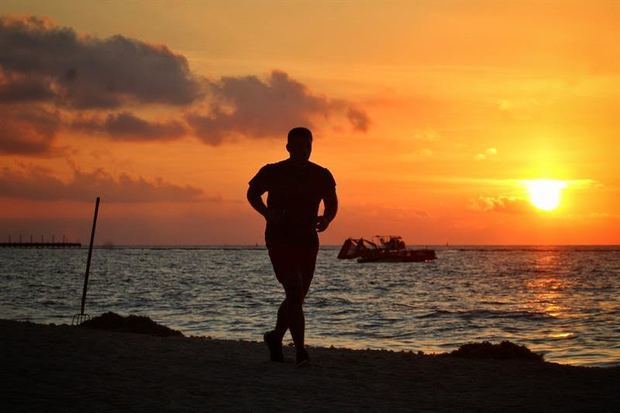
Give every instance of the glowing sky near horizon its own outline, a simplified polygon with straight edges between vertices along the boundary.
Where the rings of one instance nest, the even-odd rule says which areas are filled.
[[[620,166],[616,159],[620,112],[619,3],[611,1],[499,2],[484,1],[234,2],[3,1],[0,61],[0,237],[48,233],[86,241],[94,196],[102,195],[98,241],[119,244],[262,244],[262,220],[244,201],[248,181],[261,165],[285,158],[284,139],[289,128],[304,122],[316,133],[312,160],[329,168],[335,177],[341,204],[339,215],[321,242],[339,245],[346,236],[401,234],[409,244],[620,244]],[[523,181],[552,180],[565,182],[558,205],[548,212],[535,206]],[[40,40],[46,46],[39,49],[15,39],[18,32]],[[60,39],[49,34],[74,32],[71,52]]]

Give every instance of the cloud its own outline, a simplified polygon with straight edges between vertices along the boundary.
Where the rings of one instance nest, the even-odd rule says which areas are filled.
[[[75,201],[92,201],[96,196],[100,196],[110,202],[156,202],[160,201],[185,202],[208,200],[214,201],[218,198],[205,199],[202,189],[190,186],[181,186],[166,182],[161,179],[147,180],[141,177],[133,178],[125,174],[115,178],[108,173],[100,169],[90,172],[84,172],[74,169],[73,176],[70,181],[64,182],[41,169],[37,169],[24,173],[4,168],[0,173],[0,197],[45,201],[58,201],[62,200]]]
[[[112,138],[117,141],[165,141],[193,134],[206,144],[215,145],[241,136],[252,139],[279,137],[295,126],[315,126],[334,118],[347,121],[353,131],[366,132],[371,122],[367,113],[344,99],[332,99],[312,92],[303,84],[281,71],[274,71],[265,78],[254,76],[222,77],[218,80],[210,80],[193,74],[185,57],[161,45],[155,45],[120,35],[104,38],[78,34],[72,28],[59,26],[44,18],[0,16],[0,119],[2,123],[0,153],[28,155],[42,155],[54,150],[55,137],[60,132],[76,130]],[[151,104],[162,104],[174,111],[170,117],[177,120],[158,121],[150,120],[144,113],[152,112]]]
[[[492,147],[488,148],[484,151],[485,152],[479,153],[475,156],[475,160],[479,161],[489,159],[496,156],[498,152],[496,148]]]
[[[262,80],[255,76],[235,77],[223,77],[218,81],[210,83],[209,93],[213,101],[210,112],[204,113],[189,113],[186,118],[196,135],[207,144],[218,145],[231,136],[240,135],[250,138],[263,138],[281,136],[294,126],[314,126],[314,121],[318,116],[327,119],[331,114],[345,113],[353,129],[359,131],[366,131],[370,122],[367,114],[343,100],[333,100],[310,93],[305,85],[289,77],[287,73],[280,71],[273,71],[266,79]]]
[[[13,103],[32,102],[48,100],[54,98],[54,93],[51,89],[49,84],[41,79],[34,78],[14,73],[5,73],[0,66],[0,103]]]
[[[370,123],[370,119],[367,114],[363,111],[358,109],[352,108],[347,109],[347,117],[352,126],[354,130],[365,132],[369,129]]]
[[[549,106],[552,101],[544,101],[534,98],[529,98],[525,99],[499,99],[497,102],[497,107],[500,113],[508,119],[515,120],[532,120],[540,110],[542,106]]]
[[[104,119],[98,118],[79,119],[71,124],[73,128],[83,131],[108,135],[115,140],[135,141],[168,140],[178,138],[182,136],[186,133],[186,129],[184,125],[177,121],[158,122],[145,120],[128,112],[122,112],[114,114],[108,114]]]
[[[480,196],[479,198],[471,201],[470,204],[470,210],[482,212],[490,212],[513,213],[519,214],[525,212],[531,208],[527,200],[518,197],[510,196],[499,196],[495,197],[487,196]]]
[[[51,112],[37,107],[21,106],[0,108],[0,154],[15,154],[42,155],[47,153],[51,150],[51,146],[57,132],[60,127],[60,120],[57,113]]]
[[[115,108],[129,102],[137,103],[161,103],[173,105],[187,105],[201,95],[200,81],[191,73],[186,58],[174,53],[164,46],[154,45],[119,35],[103,39],[87,36],[79,36],[72,28],[55,26],[50,21],[35,17],[20,18],[0,16],[0,66],[5,73],[3,86],[0,90],[0,100],[50,100],[79,109],[94,108]]]
[[[408,152],[404,152],[397,155],[399,160],[400,159],[407,161],[418,161],[422,159],[427,159],[433,157],[434,153],[431,149],[427,148],[421,148],[413,151]]]
[[[438,140],[440,136],[439,132],[438,132],[434,129],[430,128],[426,128],[421,130],[417,131],[413,134],[413,139],[417,141],[430,142],[434,142]]]
[[[512,110],[515,106],[513,102],[507,99],[499,99],[497,102],[497,106],[500,111],[504,111],[504,112]]]

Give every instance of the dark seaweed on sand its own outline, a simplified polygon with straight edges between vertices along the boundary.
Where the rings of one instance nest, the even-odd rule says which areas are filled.
[[[148,317],[131,315],[124,317],[112,312],[108,312],[96,317],[95,317],[80,324],[80,327],[105,330],[119,332],[127,332],[157,336],[161,337],[176,336],[183,336],[182,332],[160,325]]]
[[[503,341],[499,344],[493,344],[487,341],[479,343],[471,343],[463,345],[449,353],[444,355],[472,359],[516,359],[537,361],[544,362],[543,355],[539,354],[533,352],[523,345],[517,345],[509,341]]]

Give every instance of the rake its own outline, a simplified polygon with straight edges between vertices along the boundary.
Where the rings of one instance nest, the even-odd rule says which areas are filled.
[[[83,290],[81,302],[81,310],[79,314],[75,314],[72,319],[72,325],[78,325],[86,321],[91,319],[90,315],[84,313],[85,307],[85,302],[86,298],[90,267],[95,233],[98,214],[98,210],[100,201],[100,197],[97,197],[96,199],[94,215],[91,233],[88,255],[86,268],[84,280]]]

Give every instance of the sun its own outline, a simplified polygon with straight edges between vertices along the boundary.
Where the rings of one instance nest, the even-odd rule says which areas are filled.
[[[554,210],[559,206],[561,199],[561,192],[566,186],[565,182],[558,180],[526,180],[524,182],[529,194],[530,202],[537,208],[546,211],[550,211]]]

